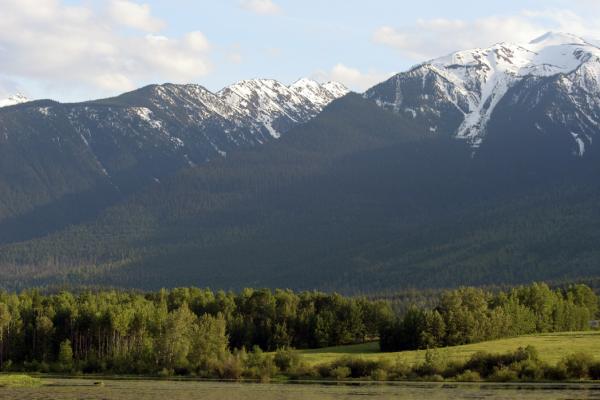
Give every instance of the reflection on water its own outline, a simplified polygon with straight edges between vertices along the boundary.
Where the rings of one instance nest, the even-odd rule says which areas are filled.
[[[81,399],[94,400],[98,399],[125,400],[181,400],[185,399],[216,400],[300,400],[385,399],[430,400],[470,399],[503,400],[523,399],[530,400],[557,400],[600,399],[600,385],[588,384],[463,384],[441,383],[361,384],[253,384],[210,382],[136,381],[105,381],[102,387],[89,380],[78,380],[56,379],[46,382],[51,383],[39,388],[0,388],[0,399],[46,400]]]

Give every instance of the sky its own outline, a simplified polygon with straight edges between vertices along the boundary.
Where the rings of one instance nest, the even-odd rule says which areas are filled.
[[[489,46],[498,42],[527,42],[549,31],[569,32],[591,39],[600,39],[600,0],[521,0],[485,1],[455,0],[451,1],[429,0],[155,0],[0,0],[0,98],[19,92],[33,99],[49,98],[61,101],[78,101],[112,96],[152,83],[196,83],[215,91],[242,79],[271,78],[289,84],[304,76],[321,81],[337,80],[355,91],[363,91],[375,84],[418,63],[459,50]]]

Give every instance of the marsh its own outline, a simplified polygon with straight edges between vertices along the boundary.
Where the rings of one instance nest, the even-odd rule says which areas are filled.
[[[466,399],[512,400],[517,398],[529,400],[592,399],[600,399],[600,384],[482,384],[426,383],[378,384],[371,383],[353,384],[264,384],[217,382],[126,380],[104,380],[100,386],[97,380],[75,379],[43,379],[43,386],[30,388],[0,388],[0,399],[30,400],[79,399],[94,400],[98,399],[125,400],[181,400],[185,399],[212,400],[337,400],[370,398],[374,400],[385,399],[437,400]]]

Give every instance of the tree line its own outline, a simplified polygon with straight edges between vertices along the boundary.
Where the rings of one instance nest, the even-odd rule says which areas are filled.
[[[443,292],[434,308],[425,308],[410,307],[406,312],[381,330],[380,343],[382,351],[392,351],[433,348],[459,345],[495,339],[535,333],[588,330],[590,321],[597,316],[599,308],[599,298],[590,287],[580,284],[554,290],[544,283],[514,288],[508,291],[493,292],[471,287]]]
[[[12,370],[98,373],[102,372],[148,374],[191,374],[210,377],[271,376],[277,368],[283,372],[295,358],[290,349],[318,348],[378,340],[383,351],[444,347],[529,333],[579,330],[589,329],[589,320],[598,315],[598,296],[586,285],[574,285],[553,290],[543,283],[497,292],[474,288],[463,288],[442,293],[435,303],[432,297],[425,305],[399,308],[391,301],[313,292],[295,292],[288,290],[246,289],[238,293],[195,288],[181,288],[148,293],[111,290],[44,294],[35,289],[18,293],[0,292],[0,370]]]
[[[295,293],[289,290],[247,289],[239,293],[193,288],[181,288],[150,293],[119,291],[85,292],[78,294],[66,291],[45,295],[35,290],[25,291],[19,294],[0,292],[0,368],[14,369],[70,371],[75,368],[84,372],[153,373],[160,371],[206,371],[213,364],[222,362],[236,350],[272,351],[281,348],[311,348],[363,342],[377,337],[380,327],[394,319],[392,310],[388,302],[313,292]]]

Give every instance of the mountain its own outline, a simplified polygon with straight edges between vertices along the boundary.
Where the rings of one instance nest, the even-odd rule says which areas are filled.
[[[452,287],[463,285],[515,284],[540,280],[559,281],[597,276],[600,252],[595,245],[600,238],[600,186],[594,176],[576,157],[569,173],[546,179],[527,174],[518,177],[498,175],[479,159],[471,157],[472,149],[466,142],[441,135],[431,135],[409,115],[392,113],[357,95],[349,95],[328,105],[316,118],[291,130],[282,139],[192,168],[145,189],[108,210],[92,222],[73,226],[39,239],[0,247],[0,273],[4,287],[19,288],[35,285],[103,285],[149,289],[187,285],[232,289],[247,287],[279,287],[332,290],[355,293],[413,288]]]
[[[148,289],[186,285],[239,289],[246,286],[336,290],[351,293],[417,288],[518,284],[539,280],[566,281],[598,277],[600,229],[600,159],[596,148],[599,80],[597,49],[592,43],[567,34],[549,34],[524,45],[499,44],[487,49],[469,50],[424,63],[360,94],[349,94],[332,101],[327,99],[343,94],[345,89],[302,80],[288,88],[273,81],[245,81],[213,94],[195,86],[155,85],[111,99],[77,105],[79,113],[102,112],[68,136],[52,141],[71,122],[33,125],[23,110],[38,116],[48,107],[74,107],[48,102],[33,102],[0,110],[0,116],[18,111],[23,123],[12,126],[0,171],[12,171],[12,154],[24,154],[31,176],[12,196],[14,208],[41,196],[23,191],[38,186],[34,178],[61,169],[52,182],[93,186],[91,191],[79,190],[77,200],[54,201],[50,207],[31,205],[30,211],[0,221],[0,281],[4,287],[17,289],[37,285],[108,285]],[[114,197],[95,207],[96,215],[82,214],[76,222],[40,230],[43,221],[67,219],[86,209],[80,199],[84,192],[89,203],[100,202],[113,187]],[[82,150],[80,133],[92,144],[97,161]],[[44,131],[49,139],[29,138],[32,132]],[[86,137],[88,123],[100,135]]]
[[[0,99],[0,108],[3,107],[19,104],[24,103],[30,101],[27,97],[20,93],[18,93],[5,99]]]
[[[288,87],[275,80],[257,80],[241,81],[214,94],[200,85],[153,85],[109,99],[71,104],[63,104],[48,100],[39,100],[0,109],[0,222],[10,223],[12,228],[0,232],[0,241],[17,240],[40,235],[62,226],[95,216],[103,208],[147,185],[158,181],[182,169],[222,157],[241,148],[263,144],[279,137],[295,125],[305,122],[317,115],[326,104],[349,91],[336,82],[322,85],[307,79],[302,79]]]
[[[503,123],[501,135],[505,134],[507,126],[503,122],[509,108],[529,116],[530,121],[519,121],[510,128],[526,129],[538,138],[537,143],[548,140],[547,136],[562,142],[561,152],[581,156],[591,147],[594,136],[598,133],[598,122],[600,118],[600,47],[574,35],[558,33],[548,33],[526,44],[499,43],[489,48],[461,51],[420,64],[407,72],[401,73],[367,91],[364,96],[375,101],[384,108],[411,115],[433,133],[437,132],[464,140],[476,149],[482,146],[493,130],[492,125]],[[523,140],[523,146],[529,140]]]

